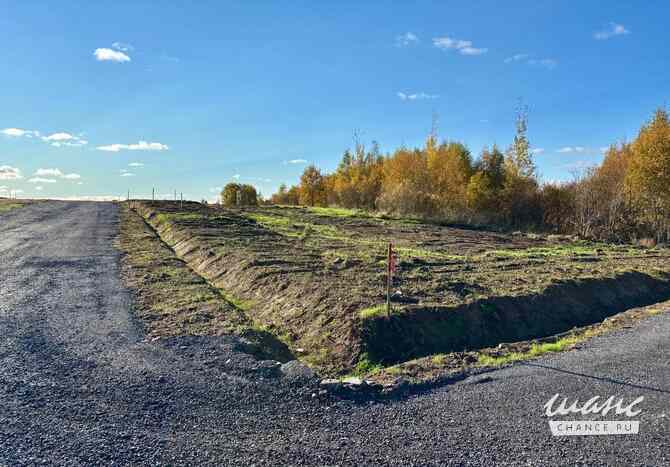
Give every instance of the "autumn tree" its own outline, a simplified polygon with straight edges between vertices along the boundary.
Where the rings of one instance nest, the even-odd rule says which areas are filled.
[[[667,241],[670,237],[670,124],[668,113],[663,109],[658,109],[650,122],[642,127],[637,138],[632,145],[633,154],[627,179],[627,183],[631,190],[632,195],[643,216],[643,221],[650,226],[658,241]]]
[[[474,165],[474,175],[470,178],[467,188],[467,202],[471,213],[478,213],[482,217],[489,217],[499,209],[500,194],[503,188],[505,179],[505,157],[495,144],[492,149],[484,148],[479,159]]]
[[[300,204],[311,206],[316,206],[325,205],[325,188],[323,175],[321,174],[320,170],[313,165],[306,167],[300,179],[299,192],[299,196]]]
[[[435,197],[436,204],[444,217],[457,218],[464,214],[467,204],[467,192],[468,184],[473,171],[471,153],[463,143],[454,142],[444,143],[436,147],[432,135],[427,141],[426,148],[427,168],[430,174],[431,188]]]

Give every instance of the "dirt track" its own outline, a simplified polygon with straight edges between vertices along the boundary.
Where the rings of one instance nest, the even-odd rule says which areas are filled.
[[[593,340],[581,349],[467,379],[463,382],[392,401],[335,401],[311,397],[312,387],[279,377],[270,362],[259,362],[236,350],[234,338],[180,338],[149,343],[132,316],[132,296],[119,282],[120,254],[112,245],[118,230],[118,210],[114,204],[48,202],[22,208],[0,215],[0,465],[53,464],[269,464],[519,465],[670,465],[670,313],[650,318],[634,329]],[[557,392],[583,401],[594,396],[625,396],[628,401],[642,395],[639,436],[551,438],[542,406]]]

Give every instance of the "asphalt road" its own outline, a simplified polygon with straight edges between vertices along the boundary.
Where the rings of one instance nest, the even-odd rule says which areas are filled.
[[[120,255],[113,245],[120,221],[114,204],[49,202],[26,207],[0,216],[0,465],[65,464],[69,465],[118,464],[315,465],[670,465],[670,314],[649,318],[635,328],[595,339],[580,349],[469,378],[459,383],[433,388],[423,393],[387,401],[374,400],[354,401],[312,398],[312,387],[277,376],[268,362],[259,362],[238,351],[233,338],[188,338],[147,342],[132,312],[132,297],[119,280]],[[584,401],[595,396],[623,396],[628,402],[642,395],[639,435],[564,437],[551,437],[543,406],[556,393]],[[603,419],[626,419],[609,415]]]

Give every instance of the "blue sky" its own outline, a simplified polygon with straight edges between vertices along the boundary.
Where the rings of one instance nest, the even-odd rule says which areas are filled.
[[[125,194],[147,196],[155,186],[162,195],[178,190],[190,199],[214,198],[213,190],[234,179],[254,184],[267,196],[282,182],[295,183],[308,160],[325,170],[333,170],[357,129],[366,143],[377,139],[385,153],[401,145],[420,145],[429,131],[433,112],[438,113],[440,138],[463,141],[476,156],[486,144],[506,147],[513,137],[515,103],[521,96],[530,107],[529,135],[544,180],[569,179],[572,169],[601,161],[601,148],[618,140],[634,138],[640,125],[668,99],[670,53],[665,41],[670,5],[667,1],[431,1],[327,1],[166,2],[152,1],[48,2],[0,0],[0,40],[4,45],[0,61],[0,191],[13,190],[26,197],[104,196]]]

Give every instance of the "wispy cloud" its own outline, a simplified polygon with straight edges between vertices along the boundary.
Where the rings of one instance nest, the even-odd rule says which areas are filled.
[[[608,29],[601,30],[594,33],[593,36],[596,40],[606,40],[616,36],[627,35],[631,32],[622,25],[612,22],[611,22]]]
[[[23,178],[20,169],[6,165],[0,167],[0,180],[18,180]]]
[[[138,162],[131,162],[133,163],[129,163],[128,166],[133,167],[144,167],[144,163]]]
[[[125,173],[121,173],[121,177],[134,177],[135,175],[134,173],[128,172],[123,172]]]
[[[538,66],[543,67],[550,70],[555,68],[558,64],[557,60],[550,58],[533,58],[532,54],[523,53],[519,53],[521,54],[516,54],[505,59],[504,63],[508,64],[515,63],[524,63],[533,66]]]
[[[34,176],[39,178],[40,177],[54,177],[63,179],[68,180],[77,180],[82,179],[80,175],[76,173],[71,173],[67,174],[63,173],[60,169],[56,168],[40,168],[35,172]]]
[[[231,177],[234,179],[239,180],[241,176],[240,174],[236,174]]]
[[[135,144],[114,144],[102,146],[98,146],[96,149],[101,151],[112,152],[118,152],[122,150],[139,151],[162,151],[170,149],[167,145],[157,142],[152,142],[140,141]]]
[[[10,137],[24,137],[22,136],[28,137],[39,136],[39,131],[21,129],[17,128],[6,128],[0,131],[0,133]]]
[[[531,152],[532,154],[537,155],[541,154],[545,152],[545,149],[543,148],[535,148],[531,150]]]
[[[473,47],[472,41],[449,38],[451,37],[443,37],[433,38],[433,42],[434,46],[440,49],[445,50],[453,49],[458,51],[461,55],[474,56],[485,54],[488,50],[487,48],[479,48]]]
[[[582,153],[588,150],[584,147],[580,146],[564,146],[566,147],[562,147],[557,150],[558,153]]]
[[[305,159],[294,159],[290,160],[284,161],[284,164],[306,164],[309,162]]]
[[[120,63],[126,62],[130,62],[131,58],[124,52],[120,50],[116,50],[109,48],[97,48],[93,53],[97,61],[110,61]]]
[[[66,132],[57,132],[46,136],[42,136],[41,132],[36,130],[28,130],[17,128],[7,128],[0,131],[3,134],[10,137],[15,137],[38,138],[54,147],[69,146],[77,147],[86,145],[89,142],[79,136],[76,136]]]
[[[396,47],[406,47],[417,44],[420,42],[419,38],[414,33],[410,32],[405,33],[397,36],[396,39]]]
[[[64,176],[60,169],[43,168],[39,168],[35,173],[34,175],[40,177],[50,177],[48,176],[56,177],[60,177]]]
[[[401,92],[398,92],[397,95],[401,100],[416,100],[431,99],[435,99],[439,98],[439,95],[429,94],[422,92],[409,94]]]
[[[521,53],[520,54],[516,54],[512,56],[505,59],[504,62],[506,63],[510,63],[515,62],[524,61],[529,58],[529,54]]]
[[[119,42],[117,41],[112,44],[112,48],[118,51],[125,52],[130,52],[134,50],[134,48],[131,44],[127,43]]]
[[[29,183],[56,183],[57,181],[56,179],[52,179],[40,177],[33,177],[28,180]]]

